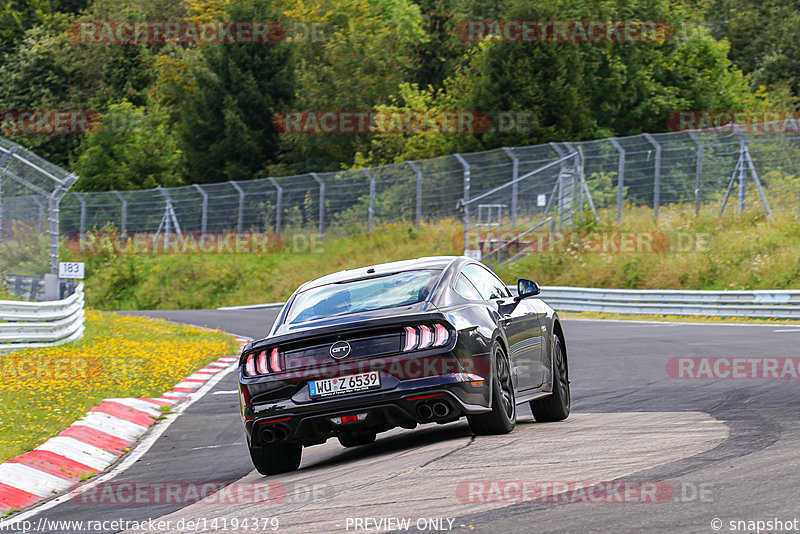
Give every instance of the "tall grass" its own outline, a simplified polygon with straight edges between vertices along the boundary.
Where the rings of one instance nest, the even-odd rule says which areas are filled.
[[[756,206],[739,216],[732,208],[721,217],[706,209],[697,217],[690,206],[675,205],[662,207],[658,221],[647,208],[627,208],[622,223],[616,224],[613,210],[601,211],[599,223],[589,218],[575,229],[580,232],[621,233],[657,232],[668,237],[666,251],[647,253],[594,253],[570,246],[558,251],[527,254],[513,262],[495,266],[499,275],[511,283],[518,277],[532,278],[545,285],[565,285],[599,287],[682,289],[770,289],[800,288],[800,221],[792,212],[782,211],[769,218]],[[463,245],[461,221],[447,220],[415,227],[409,223],[382,225],[373,232],[329,239],[298,251],[293,238],[288,236],[286,249],[266,254],[138,255],[100,255],[80,257],[65,250],[64,257],[87,260],[87,295],[90,305],[104,309],[166,309],[199,308],[281,301],[305,281],[337,270],[420,256],[461,254]],[[314,242],[302,236],[301,243]],[[682,239],[682,248],[675,246]]]

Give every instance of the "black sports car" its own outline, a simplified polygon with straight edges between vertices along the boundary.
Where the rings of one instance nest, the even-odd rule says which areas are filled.
[[[571,410],[566,346],[562,326],[555,311],[535,296],[540,292],[537,283],[520,278],[516,297],[494,273],[480,263],[465,257],[431,257],[372,266],[331,274],[302,285],[284,305],[267,337],[244,346],[238,368],[241,412],[252,460],[258,472],[266,475],[294,470],[299,466],[303,446],[319,444],[334,436],[346,447],[374,442],[377,433],[396,427],[413,428],[420,423],[449,423],[465,416],[475,434],[502,434],[514,430],[517,404],[529,402],[536,421],[564,420]]]

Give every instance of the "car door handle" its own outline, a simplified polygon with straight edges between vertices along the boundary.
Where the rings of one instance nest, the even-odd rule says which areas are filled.
[[[502,326],[506,326],[512,322],[512,317],[509,315],[503,315],[499,320],[500,325]]]

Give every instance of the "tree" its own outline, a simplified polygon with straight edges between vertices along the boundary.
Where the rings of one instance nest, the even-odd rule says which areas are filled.
[[[197,68],[194,74],[196,85],[189,96],[182,116],[181,135],[187,181],[203,183],[256,178],[258,173],[277,160],[279,148],[279,137],[272,124],[275,113],[286,108],[293,99],[295,83],[292,44],[284,41],[277,43],[226,44],[208,45],[202,53],[206,65]],[[269,0],[233,0],[228,7],[226,16],[228,20],[276,20],[278,16]]]
[[[425,39],[418,7],[407,0],[314,0],[310,2],[298,2],[286,12],[291,20],[304,24],[322,26],[324,42],[304,41],[298,42],[298,64],[297,109],[321,111],[368,111],[381,104],[388,104],[399,86],[413,74],[414,43]],[[283,134],[282,139],[287,153],[284,158],[286,172],[332,171],[351,165],[356,151],[369,142],[369,135],[348,133],[332,134],[300,134]]]
[[[679,3],[663,0],[650,0],[633,4],[596,3],[579,0],[560,0],[534,6],[523,0],[514,0],[503,18],[518,20],[554,20],[577,19],[620,20],[670,20],[675,27],[687,29],[662,42],[602,43],[580,42],[491,42],[479,68],[479,74],[471,91],[473,108],[487,110],[528,110],[535,118],[536,128],[529,132],[507,134],[490,133],[476,137],[481,148],[597,138],[613,135],[629,135],[667,130],[667,116],[674,111],[714,109],[752,109],[765,105],[750,90],[747,78],[727,58],[727,43],[715,41],[704,28],[689,24],[697,14]]]
[[[77,189],[85,191],[103,191],[153,188],[157,186],[171,187],[181,184],[181,155],[176,137],[161,118],[155,113],[146,113],[144,107],[138,107],[126,101],[109,106],[108,112],[103,115],[102,126],[86,136],[84,150],[77,159],[74,168],[81,178],[76,185]]]
[[[751,74],[753,87],[765,86],[779,99],[781,105],[793,109],[800,107],[800,14],[797,9],[797,3],[791,0],[716,0],[709,10],[707,17],[714,36],[720,39],[724,38],[730,41],[729,58],[747,74]]]
[[[0,4],[0,56],[11,51],[27,30],[44,21],[51,10],[50,3],[46,0],[3,0]]]

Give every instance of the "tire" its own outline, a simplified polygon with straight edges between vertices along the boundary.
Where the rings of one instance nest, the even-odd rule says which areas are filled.
[[[301,461],[302,451],[302,446],[298,444],[286,443],[279,443],[265,445],[259,448],[250,447],[249,449],[251,458],[254,466],[259,473],[263,475],[271,475],[293,471],[299,467]]]
[[[530,407],[536,422],[551,422],[564,420],[570,415],[571,395],[569,383],[568,364],[563,349],[563,344],[559,336],[554,334],[552,345],[553,355],[553,394],[544,398],[530,401]]]
[[[370,444],[376,440],[376,433],[372,432],[362,432],[364,433],[350,434],[343,434],[338,436],[338,440],[342,446],[347,448]]]
[[[495,341],[493,348],[494,372],[492,378],[492,411],[484,414],[467,415],[469,425],[474,434],[479,435],[509,434],[514,428],[516,423],[516,411],[515,396],[508,358],[500,344]]]

